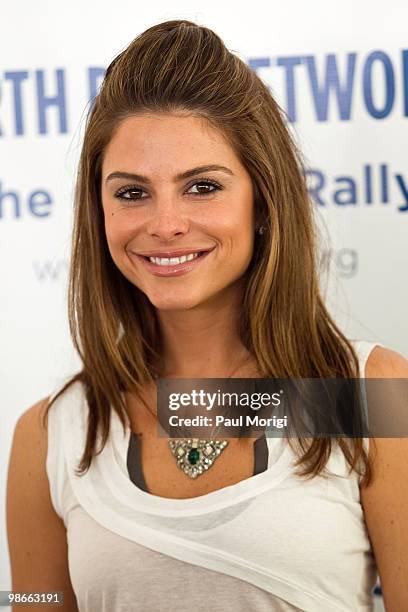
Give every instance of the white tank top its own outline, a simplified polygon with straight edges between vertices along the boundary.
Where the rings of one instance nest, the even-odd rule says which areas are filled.
[[[359,476],[354,472],[348,476],[348,465],[340,449],[336,445],[327,465],[331,477],[319,475],[308,482],[294,475],[293,453],[283,438],[267,438],[269,454],[267,469],[238,483],[196,498],[172,499],[153,495],[138,487],[130,479],[126,463],[131,431],[128,424],[125,435],[118,416],[111,410],[111,431],[105,449],[92,460],[91,467],[84,476],[76,476],[75,471],[85,445],[87,409],[85,394],[81,383],[74,383],[49,410],[47,468],[52,504],[67,528],[69,572],[80,612],[129,612],[133,611],[184,612],[196,610],[247,612],[287,611],[332,612],[370,611],[374,610],[372,593],[377,577],[375,562],[365,524],[359,489]],[[360,340],[353,342],[358,354],[362,374],[369,353],[376,344]]]

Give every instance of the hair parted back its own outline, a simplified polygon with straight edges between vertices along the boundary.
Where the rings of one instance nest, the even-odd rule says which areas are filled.
[[[89,468],[93,455],[103,449],[109,434],[110,406],[116,411],[125,427],[125,407],[121,393],[125,390],[140,394],[146,382],[153,382],[152,362],[160,356],[161,338],[155,310],[145,295],[124,277],[112,261],[106,239],[100,194],[101,168],[104,151],[120,122],[127,117],[143,113],[173,113],[201,117],[223,133],[252,178],[257,226],[263,224],[267,231],[256,238],[253,257],[246,273],[247,282],[241,317],[241,339],[255,357],[263,378],[358,378],[359,364],[353,347],[331,318],[320,295],[314,208],[307,194],[301,157],[288,129],[284,115],[265,84],[242,60],[228,50],[220,38],[212,30],[187,20],[171,20],[151,27],[138,36],[111,63],[88,115],[77,177],[68,296],[69,325],[74,345],[82,361],[82,370],[70,378],[48,405],[46,414],[53,403],[73,382],[80,381],[84,385],[89,411],[87,438],[79,469],[82,474]],[[312,477],[320,473],[329,458],[333,443],[330,438],[298,439],[298,476]],[[369,484],[371,477],[370,463],[361,438],[338,439],[338,443],[352,469],[365,476],[362,481]],[[96,450],[98,430],[101,434],[101,448]]]

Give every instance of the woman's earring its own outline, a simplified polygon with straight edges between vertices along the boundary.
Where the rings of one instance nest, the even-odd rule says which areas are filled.
[[[265,226],[262,225],[258,230],[258,232],[261,236],[265,231],[266,230]]]

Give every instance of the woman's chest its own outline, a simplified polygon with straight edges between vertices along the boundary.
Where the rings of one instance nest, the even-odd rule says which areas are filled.
[[[354,604],[368,598],[375,581],[375,566],[359,505],[343,499],[322,480],[303,486],[289,479],[276,487],[251,498],[224,508],[197,514],[170,517],[147,514],[133,510],[131,516],[126,508],[117,507],[117,521],[110,520],[107,531],[95,522],[78,506],[70,513],[68,524],[68,537],[74,580],[82,582],[82,568],[87,568],[87,585],[93,582],[89,572],[94,572],[96,581],[101,580],[101,585],[131,583],[139,587],[143,583],[143,566],[135,562],[137,555],[144,559],[146,548],[184,562],[237,577],[302,607],[305,593],[314,592],[316,605],[305,609],[322,609],[320,598],[326,601],[326,610],[332,610],[331,603],[337,606],[342,599],[342,610],[358,609]],[[160,563],[166,559],[157,555],[149,572],[150,577],[160,574]],[[114,563],[106,563],[106,549]]]
[[[198,445],[177,439],[173,440],[173,451],[168,440],[146,432],[138,437],[139,455],[139,468],[142,472],[147,492],[154,495],[167,498],[182,499],[198,497],[235,484],[251,477],[254,473],[254,441],[247,439],[226,439],[227,445],[223,447],[216,445],[214,440],[198,441]],[[197,475],[193,478],[189,475],[194,467]]]
[[[255,438],[228,438],[224,447],[217,445],[214,440],[198,441],[198,445],[177,439],[172,440],[174,445],[172,449],[163,429],[157,425],[157,421],[140,406],[128,401],[128,414],[133,434],[137,440],[137,451],[132,460],[139,463],[138,470],[142,472],[146,490],[154,496],[176,499],[184,499],[198,497],[235,484],[249,478],[254,474],[255,456]],[[154,396],[146,396],[145,400],[152,405],[154,401]],[[190,476],[191,472],[194,467],[196,475],[194,478]]]

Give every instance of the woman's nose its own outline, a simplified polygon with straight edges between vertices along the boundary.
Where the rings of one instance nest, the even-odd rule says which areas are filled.
[[[158,203],[155,208],[152,218],[149,222],[147,228],[148,233],[163,240],[168,240],[177,235],[182,235],[188,232],[189,228],[189,222],[181,212],[179,208],[180,203],[172,202],[167,202],[163,203]]]

